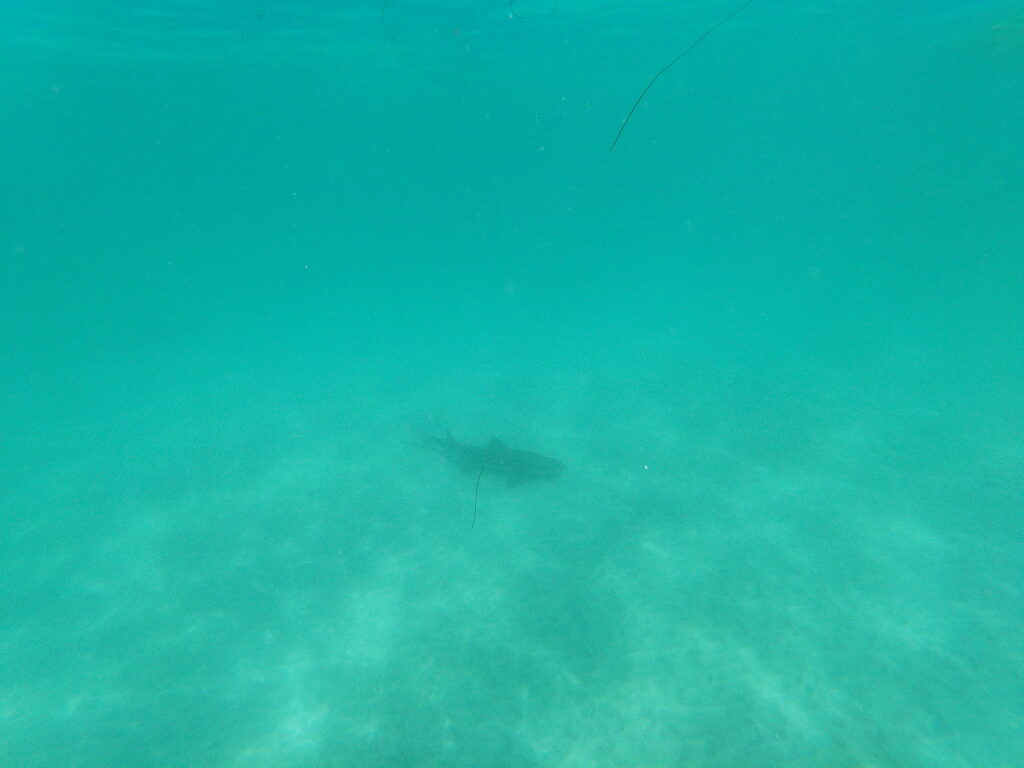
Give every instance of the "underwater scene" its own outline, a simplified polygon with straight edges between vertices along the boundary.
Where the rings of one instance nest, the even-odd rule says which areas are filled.
[[[0,23],[0,768],[1020,768],[1024,760],[1024,8],[1005,0],[351,0],[4,0]]]

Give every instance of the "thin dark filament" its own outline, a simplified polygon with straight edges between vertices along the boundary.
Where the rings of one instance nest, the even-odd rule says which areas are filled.
[[[471,530],[475,529],[475,524],[477,516],[478,495],[480,483],[482,478],[482,475],[486,467],[489,459],[482,464],[476,483],[474,495],[473,517],[472,519]]]
[[[748,0],[736,8],[697,38],[684,50],[655,74],[641,92],[633,104],[610,146],[613,151],[622,134],[642,100],[653,85],[663,74],[683,58],[705,39],[752,3],[755,0]]]

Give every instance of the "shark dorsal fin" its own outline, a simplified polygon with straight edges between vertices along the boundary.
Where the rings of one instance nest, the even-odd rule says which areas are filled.
[[[501,451],[505,449],[504,444],[497,438],[492,436],[490,442],[488,446],[488,451]]]

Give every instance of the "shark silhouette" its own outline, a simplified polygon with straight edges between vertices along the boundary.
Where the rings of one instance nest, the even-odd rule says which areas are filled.
[[[457,442],[449,431],[443,439],[421,432],[420,437],[427,446],[461,469],[472,472],[493,474],[505,478],[509,488],[531,481],[556,479],[565,471],[565,465],[559,460],[529,451],[508,447],[494,436],[486,446],[473,446]]]

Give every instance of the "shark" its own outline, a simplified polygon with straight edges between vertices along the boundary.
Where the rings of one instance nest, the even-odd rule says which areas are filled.
[[[559,460],[530,451],[509,447],[494,436],[485,446],[476,446],[460,443],[452,435],[450,431],[442,438],[425,433],[419,433],[424,444],[461,469],[482,474],[486,472],[504,478],[508,487],[515,487],[527,482],[557,479],[565,470],[565,465]]]

